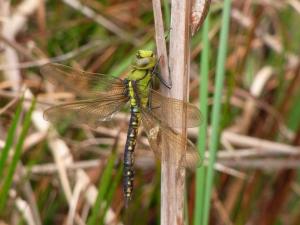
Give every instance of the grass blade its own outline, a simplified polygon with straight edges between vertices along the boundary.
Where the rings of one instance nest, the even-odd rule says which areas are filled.
[[[222,25],[219,43],[219,48],[217,61],[216,76],[216,80],[213,103],[212,114],[212,134],[209,145],[210,149],[209,160],[209,164],[207,170],[206,180],[205,185],[206,185],[205,190],[204,208],[203,223],[201,224],[207,225],[209,221],[210,203],[212,189],[214,178],[214,166],[216,155],[216,153],[219,141],[219,126],[221,119],[220,120],[221,114],[221,102],[223,86],[225,70],[225,64],[226,58],[228,37],[230,16],[231,0],[224,0],[224,7],[222,21]]]
[[[32,113],[35,107],[35,99],[34,99],[31,104],[29,111],[26,113],[21,133],[15,148],[15,151],[13,156],[12,161],[8,168],[7,176],[5,178],[3,185],[1,189],[0,202],[0,212],[2,212],[5,207],[5,206],[8,196],[9,189],[11,185],[13,180],[13,176],[20,158],[21,156],[23,145],[30,126]]]
[[[120,165],[118,169],[117,173],[113,180],[112,184],[110,185],[110,189],[109,189],[107,194],[105,203],[105,207],[103,211],[100,215],[100,225],[104,224],[104,221],[106,213],[110,206],[113,199],[113,196],[116,190],[118,185],[121,180],[123,172],[123,167],[120,163]]]
[[[98,195],[95,203],[93,207],[91,215],[88,220],[87,224],[90,225],[95,225],[100,223],[96,222],[99,220],[99,211],[100,213],[103,209],[103,201],[105,196],[108,192],[113,171],[114,164],[116,159],[116,153],[113,153],[110,157],[108,161],[98,186]]]
[[[199,129],[198,148],[200,152],[201,158],[204,159],[205,155],[205,151],[207,143],[207,139],[208,107],[208,86],[209,64],[209,55],[210,51],[209,40],[209,16],[208,14],[206,20],[204,24],[202,36],[203,42],[203,48],[201,56],[201,68],[200,75],[201,73],[200,92],[200,110],[203,116],[203,123]],[[204,165],[197,170],[196,175],[196,199],[194,215],[194,225],[200,225],[203,218],[203,204],[205,189],[205,184],[204,186],[205,178],[205,174],[206,170]]]
[[[4,170],[5,163],[7,160],[8,154],[10,149],[12,148],[14,137],[19,119],[21,114],[23,102],[24,99],[22,97],[19,102],[15,113],[13,118],[12,123],[8,131],[8,132],[4,148],[1,150],[0,159],[0,177],[2,177]]]

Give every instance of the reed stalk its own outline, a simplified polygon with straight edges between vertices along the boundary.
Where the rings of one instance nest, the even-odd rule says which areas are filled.
[[[189,38],[190,9],[191,11],[190,1],[174,0],[171,3],[171,23],[169,51],[169,65],[172,82],[172,89],[164,88],[162,89],[163,93],[168,96],[176,99],[187,100],[188,96],[188,91],[190,59],[189,43],[190,37]],[[172,158],[174,155],[174,149],[170,149],[167,142],[166,144],[166,148],[162,155],[161,180],[161,225],[168,225],[170,224],[175,225],[184,224],[184,210],[185,176],[185,170],[180,166],[178,157]],[[177,131],[186,136],[186,126],[182,126],[183,128]],[[182,122],[184,125],[185,121],[186,113],[183,113]],[[172,119],[171,113],[168,119]]]
[[[224,6],[222,20],[222,24],[219,42],[216,70],[215,86],[213,103],[212,114],[212,122],[211,127],[212,131],[210,140],[209,145],[209,158],[208,165],[205,182],[204,207],[203,222],[200,224],[207,225],[209,222],[209,217],[211,196],[214,179],[214,167],[219,140],[221,116],[221,113],[223,86],[225,74],[225,67],[227,48],[228,40],[228,36],[230,16],[230,12],[231,0],[224,0]]]

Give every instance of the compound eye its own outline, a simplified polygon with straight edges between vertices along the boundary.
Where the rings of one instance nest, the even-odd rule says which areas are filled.
[[[148,58],[139,58],[141,59],[137,59],[136,64],[137,66],[142,67],[146,66],[150,63],[150,59]]]
[[[136,54],[136,56],[138,59],[143,58],[142,53],[139,49]]]

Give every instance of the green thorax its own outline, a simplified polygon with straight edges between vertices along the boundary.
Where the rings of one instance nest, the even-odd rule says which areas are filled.
[[[152,71],[157,62],[156,58],[153,52],[152,51],[144,50],[138,50],[135,60],[132,65],[132,69],[129,74],[127,78],[130,81],[135,81],[139,84],[137,85],[138,91],[138,93],[142,106],[146,107],[146,106],[148,102],[148,94],[150,86]],[[134,95],[134,91],[131,85],[129,87],[129,93],[131,101],[130,102],[131,106],[135,106],[136,104],[136,96]]]

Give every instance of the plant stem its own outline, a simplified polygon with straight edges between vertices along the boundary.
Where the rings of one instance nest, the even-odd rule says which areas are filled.
[[[225,70],[225,66],[227,47],[228,35],[230,16],[230,12],[231,0],[224,0],[224,7],[222,21],[222,25],[219,43],[219,48],[217,61],[216,76],[216,81],[214,95],[212,114],[212,135],[210,141],[209,164],[207,170],[205,193],[204,210],[203,225],[207,225],[209,221],[210,202],[214,177],[214,165],[216,156],[216,152],[218,147],[219,139],[221,116],[221,102],[223,86]]]
[[[165,88],[161,90],[168,96],[174,98],[187,100],[188,92],[189,70],[190,63],[189,46],[189,34],[190,12],[190,1],[173,0],[171,7],[171,20],[169,64],[173,87],[170,89]],[[166,147],[162,154],[161,193],[161,225],[175,225],[184,224],[184,202],[185,180],[185,170],[179,165],[180,157],[177,157],[178,154],[174,154],[174,149],[170,149],[167,142]],[[185,122],[186,112],[184,112],[182,118],[183,128],[177,131],[186,136],[186,129]],[[178,149],[180,151],[184,154],[184,149]],[[172,120],[172,116],[166,118]]]
[[[207,138],[208,106],[207,101],[208,103],[208,90],[209,60],[209,15],[208,15],[204,24],[203,30],[202,37],[203,48],[201,56],[201,70],[200,72],[201,76],[200,89],[200,110],[202,113],[203,118],[203,122],[199,128],[198,147],[202,160],[205,156],[205,151],[207,143]],[[205,181],[205,175],[206,169],[203,165],[196,171],[196,204],[194,214],[194,225],[200,225],[203,217],[203,211],[205,187],[204,183]]]

